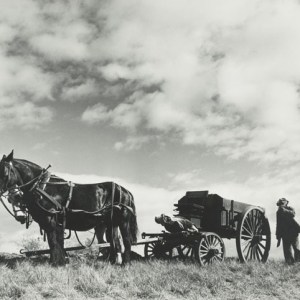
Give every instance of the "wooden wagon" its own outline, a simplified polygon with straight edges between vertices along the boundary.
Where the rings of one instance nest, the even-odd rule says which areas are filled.
[[[232,200],[225,199],[216,194],[209,194],[208,191],[197,191],[195,192],[187,192],[185,196],[181,198],[175,206],[175,216],[187,218],[195,224],[199,231],[198,233],[181,232],[177,234],[173,234],[165,232],[159,233],[143,233],[143,238],[156,238],[156,240],[145,244],[145,256],[150,258],[171,257],[177,256],[182,258],[191,257],[197,259],[201,265],[212,263],[216,261],[223,261],[225,256],[225,246],[222,238],[232,239],[236,239],[236,246],[239,259],[242,263],[250,260],[267,261],[271,243],[271,238],[269,222],[265,215],[265,210],[261,207],[243,203]]]

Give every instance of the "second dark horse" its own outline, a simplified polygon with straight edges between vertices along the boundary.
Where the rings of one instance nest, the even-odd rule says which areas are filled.
[[[85,231],[94,228],[99,243],[104,241],[103,237],[105,230],[107,240],[110,241],[110,255],[111,261],[115,261],[121,251],[119,229],[124,245],[123,263],[129,262],[132,243],[136,242],[137,234],[137,223],[135,206],[132,194],[126,189],[115,183],[109,182],[90,184],[74,184],[63,179],[53,175],[48,171],[33,163],[22,159],[14,159],[13,151],[7,156],[4,155],[0,163],[0,195],[8,191],[9,198],[12,204],[26,210],[46,233],[50,250],[50,260],[53,265],[65,265],[64,239],[64,230],[67,229],[79,231]]]

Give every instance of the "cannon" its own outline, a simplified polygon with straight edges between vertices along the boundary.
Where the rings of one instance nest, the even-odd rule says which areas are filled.
[[[246,262],[250,260],[254,260],[266,262],[268,258],[271,242],[271,235],[269,222],[265,215],[265,209],[261,207],[223,198],[216,194],[211,194],[207,191],[189,191],[175,204],[174,215],[188,219],[195,224],[199,232],[195,233],[183,232],[176,235],[165,232],[158,234],[150,234],[144,233],[143,237],[157,238],[157,240],[150,243],[146,243],[144,251],[146,257],[172,257],[176,256],[184,258],[189,257],[196,258],[202,266],[210,263],[223,261],[225,256],[225,247],[223,239],[235,239],[238,257],[241,262]]]

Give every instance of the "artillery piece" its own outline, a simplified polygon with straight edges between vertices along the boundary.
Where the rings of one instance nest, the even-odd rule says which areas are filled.
[[[153,241],[145,244],[145,257],[192,257],[197,259],[201,265],[203,265],[217,261],[223,261],[225,256],[225,246],[222,238],[232,239],[236,239],[236,246],[239,259],[242,263],[250,260],[267,261],[271,243],[271,236],[269,223],[266,217],[264,208],[232,200],[225,199],[216,194],[209,194],[208,191],[196,191],[194,192],[187,192],[185,196],[181,198],[175,206],[175,216],[183,217],[191,221],[195,224],[199,231],[198,233],[180,233],[176,235],[165,232],[158,234],[150,234],[144,233],[143,237],[157,238],[157,241]]]

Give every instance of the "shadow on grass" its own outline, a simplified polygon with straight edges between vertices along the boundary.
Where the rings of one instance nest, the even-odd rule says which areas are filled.
[[[18,263],[19,263],[27,261],[31,263],[33,265],[43,265],[49,263],[49,255],[47,254],[31,256],[32,257],[27,257],[24,255],[9,253],[1,253],[0,251],[0,264],[5,265],[9,268],[14,269]],[[90,261],[90,260],[97,261],[105,261],[109,262],[108,258],[97,257],[97,254],[92,254],[88,252],[80,251],[76,252],[74,251],[69,253],[68,254],[67,261],[70,262],[73,260]],[[145,258],[135,252],[132,251],[130,256],[132,261],[145,261]]]

